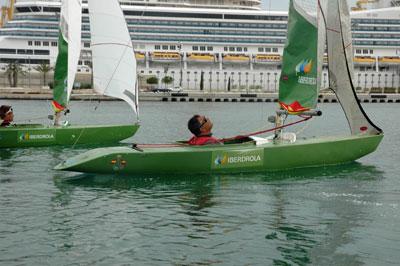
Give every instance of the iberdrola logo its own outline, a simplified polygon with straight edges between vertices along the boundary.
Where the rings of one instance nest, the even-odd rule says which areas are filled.
[[[19,139],[22,140],[29,140],[30,136],[29,137],[29,133],[24,133],[20,135]]]
[[[303,59],[296,67],[296,75],[301,74],[307,74],[311,71],[312,67],[312,59]]]
[[[224,157],[220,156],[217,156],[216,160],[215,158],[215,164],[217,165],[226,164],[228,160],[228,156],[226,155],[222,156]]]

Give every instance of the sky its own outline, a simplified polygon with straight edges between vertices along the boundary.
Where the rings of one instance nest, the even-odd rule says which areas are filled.
[[[283,11],[287,11],[288,10],[288,6],[289,0],[262,0],[262,9],[267,10]],[[356,1],[357,0],[348,0],[349,7],[350,6],[354,6]],[[311,0],[306,0],[309,1]]]

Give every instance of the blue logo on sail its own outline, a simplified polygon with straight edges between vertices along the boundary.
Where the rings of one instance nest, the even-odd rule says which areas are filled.
[[[296,75],[303,74],[307,74],[311,71],[312,67],[312,59],[303,59],[296,67]]]

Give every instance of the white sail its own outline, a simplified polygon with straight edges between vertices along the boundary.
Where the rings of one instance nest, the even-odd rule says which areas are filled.
[[[68,43],[68,63],[67,86],[67,99],[71,98],[70,97],[71,93],[75,79],[81,50],[81,22],[82,18],[81,14],[82,10],[82,0],[64,0],[62,2],[60,24],[61,22],[61,29],[64,40]]]
[[[125,100],[132,108],[135,112],[137,111],[136,94],[136,60],[134,54],[131,40],[123,13],[117,0],[88,0],[90,23],[92,56],[94,88],[97,93]]]
[[[361,106],[357,98],[352,81],[353,71],[353,64],[352,60],[353,54],[352,37],[351,39],[349,11],[345,0],[327,0],[326,24],[327,32],[327,40],[330,88],[333,89],[344,111],[349,124],[350,128],[352,134],[378,134],[382,132],[379,128],[372,123]]]

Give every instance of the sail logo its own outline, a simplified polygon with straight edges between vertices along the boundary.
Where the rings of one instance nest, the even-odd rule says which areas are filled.
[[[298,80],[297,80],[299,84],[310,85],[316,85],[317,83],[317,79],[314,77],[304,76],[311,72],[313,65],[312,59],[303,59],[296,67],[296,76],[298,76]]]
[[[258,150],[242,151],[233,151],[225,152],[222,154],[219,152],[213,152],[213,159],[212,168],[216,169],[225,168],[233,168],[255,166],[263,166],[263,157],[264,159],[263,149],[256,149]]]
[[[313,64],[312,61],[312,59],[304,59],[297,65],[295,69],[296,69],[296,75],[303,74],[309,74],[307,73],[311,72]]]

